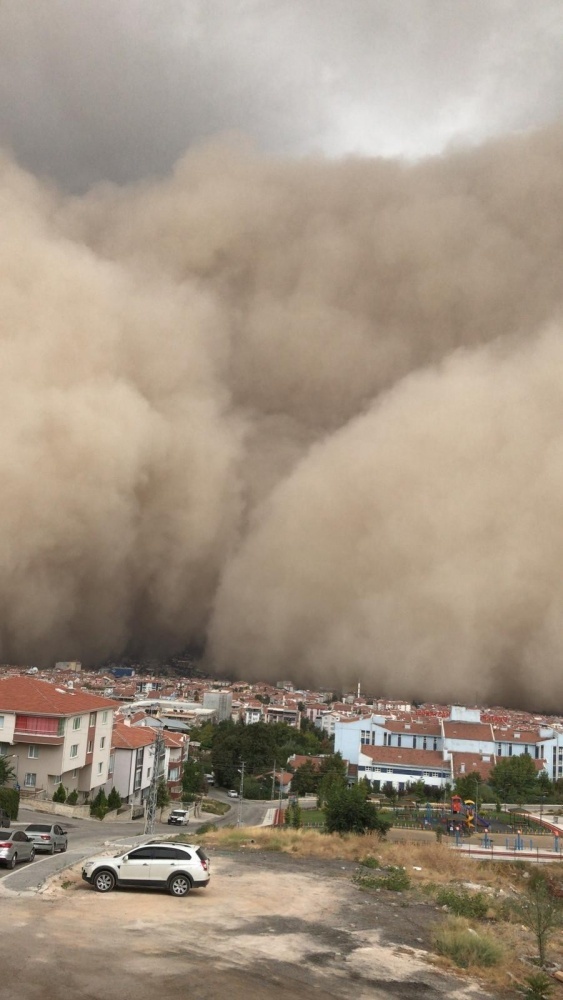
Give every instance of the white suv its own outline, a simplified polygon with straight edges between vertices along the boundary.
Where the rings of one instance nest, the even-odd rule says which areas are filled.
[[[153,888],[165,888],[174,896],[183,897],[193,888],[206,887],[210,879],[210,860],[199,846],[188,844],[160,842],[150,842],[111,858],[106,856],[96,856],[84,862],[81,877],[101,893],[109,892],[117,886]]]

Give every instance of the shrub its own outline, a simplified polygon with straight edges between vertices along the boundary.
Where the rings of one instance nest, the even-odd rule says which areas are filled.
[[[544,873],[539,871],[534,871],[530,877],[525,900],[518,906],[518,915],[523,924],[534,934],[538,950],[539,962],[541,966],[545,965],[547,947],[549,940],[555,931],[563,925],[563,907],[560,899],[552,894]]]
[[[78,798],[78,792],[75,788],[74,790],[70,792],[66,799],[66,803],[70,805],[76,805]]]
[[[117,810],[121,807],[122,803],[121,797],[115,787],[112,788],[107,799],[108,810]]]
[[[66,800],[66,791],[61,782],[52,797],[53,802],[64,803]]]
[[[498,964],[502,957],[502,950],[498,943],[486,934],[476,932],[458,918],[453,918],[438,929],[435,935],[434,943],[437,952],[453,961],[458,967],[466,969],[470,967],[488,967]]]
[[[443,887],[436,892],[436,903],[441,906],[446,905],[451,912],[455,915],[471,918],[484,919],[489,908],[488,901],[483,893],[479,892],[472,894],[463,889],[458,889]]]
[[[102,820],[108,811],[108,801],[103,788],[101,787],[95,797],[90,806],[90,814],[94,817]]]
[[[213,832],[217,830],[216,824],[210,822],[206,822],[197,828],[195,832],[198,836],[209,832]]]
[[[0,788],[0,807],[6,811],[12,820],[17,820],[19,808],[20,794],[18,790],[13,788]]]
[[[398,866],[391,866],[388,870],[386,875],[381,879],[380,883],[381,887],[391,891],[403,892],[409,889],[411,884],[410,877],[405,868]]]
[[[362,866],[366,868],[377,869],[381,867],[379,859],[369,855],[362,858],[360,858],[358,863]]]
[[[538,972],[530,975],[525,979],[525,985],[521,990],[522,994],[526,1000],[549,1000],[555,986],[549,976],[542,972]]]

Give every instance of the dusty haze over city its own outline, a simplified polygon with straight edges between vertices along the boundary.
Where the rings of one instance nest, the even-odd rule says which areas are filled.
[[[555,680],[563,653],[563,392],[562,283],[563,153],[563,13],[559,2],[429,2],[165,0],[158,3],[6,0],[0,7],[1,358],[2,446],[0,450],[1,660],[28,664],[73,657],[89,662],[131,651],[174,651],[204,641],[214,670],[260,678],[334,687],[358,682],[373,693],[438,700],[496,701],[528,707],[563,704]]]

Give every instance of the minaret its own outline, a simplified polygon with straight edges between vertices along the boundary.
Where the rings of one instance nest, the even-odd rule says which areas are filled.
[[[357,698],[359,699],[361,695],[361,684],[360,680],[358,680],[357,693]]]

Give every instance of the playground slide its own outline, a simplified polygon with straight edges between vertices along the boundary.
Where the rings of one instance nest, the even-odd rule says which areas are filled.
[[[481,825],[483,827],[488,830],[490,826],[490,822],[486,819],[479,815],[480,814],[475,813],[474,817],[477,825]]]

